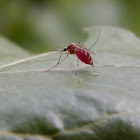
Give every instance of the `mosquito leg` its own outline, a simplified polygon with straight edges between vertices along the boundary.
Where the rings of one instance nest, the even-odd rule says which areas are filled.
[[[63,53],[62,51],[61,53],[58,61],[54,66],[47,70],[43,70],[46,72],[50,71],[52,69],[56,66],[64,61],[68,56],[68,53],[67,56],[61,61],[60,62],[61,58],[61,57]]]
[[[67,56],[60,62],[59,63],[59,64],[63,62],[68,56],[69,54],[67,52]]]
[[[100,63],[97,61],[93,59],[92,60],[99,64],[103,66],[114,66],[112,65],[105,65],[101,63]]]
[[[78,81],[80,84],[79,73],[79,68],[78,57],[77,58],[77,67],[78,77]]]
[[[61,51],[61,53],[58,61],[54,66],[47,70],[43,70],[46,72],[50,71],[52,69],[59,64],[61,59],[62,53]]]
[[[80,46],[85,48],[84,44],[83,44]]]

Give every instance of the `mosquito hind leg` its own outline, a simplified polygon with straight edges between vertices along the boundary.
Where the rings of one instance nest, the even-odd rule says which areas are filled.
[[[94,59],[92,60],[99,64],[103,66],[114,66],[112,65],[105,65],[99,62]]]

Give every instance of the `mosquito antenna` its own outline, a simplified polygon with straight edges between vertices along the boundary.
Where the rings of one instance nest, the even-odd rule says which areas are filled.
[[[100,27],[99,29],[98,36],[96,40],[92,46],[87,50],[89,50],[96,44],[99,39],[100,35]]]

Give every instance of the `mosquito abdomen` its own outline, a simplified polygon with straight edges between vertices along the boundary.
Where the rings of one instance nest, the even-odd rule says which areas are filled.
[[[93,64],[92,58],[89,53],[83,50],[79,49],[77,49],[76,54],[79,59],[83,62],[90,65],[94,65]]]

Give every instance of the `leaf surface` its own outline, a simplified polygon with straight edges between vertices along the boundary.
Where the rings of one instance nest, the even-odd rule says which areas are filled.
[[[79,61],[80,83],[78,82],[77,75],[77,58],[72,55],[62,63],[49,72],[43,72],[57,63],[60,53],[61,52],[51,52],[33,56],[22,50],[17,53],[15,53],[18,48],[9,43],[4,47],[0,43],[0,54],[3,54],[5,48],[12,49],[11,53],[6,55],[0,55],[0,104],[0,140],[6,139],[7,140],[45,140],[49,139],[60,140],[93,140],[93,139],[97,140],[101,139],[106,140],[120,140],[124,139],[139,140],[140,138],[140,93],[139,95],[140,87],[139,85],[140,81],[140,39],[130,32],[116,27],[100,27],[101,32],[99,40],[95,46],[91,49],[97,54],[92,56],[92,58],[104,64],[113,65],[111,66],[100,66],[98,63],[94,62],[95,66],[86,65]],[[99,27],[93,27],[85,29],[89,35],[87,41],[84,43],[87,49],[94,43],[98,34]],[[13,54],[14,54],[15,60],[13,62]]]

